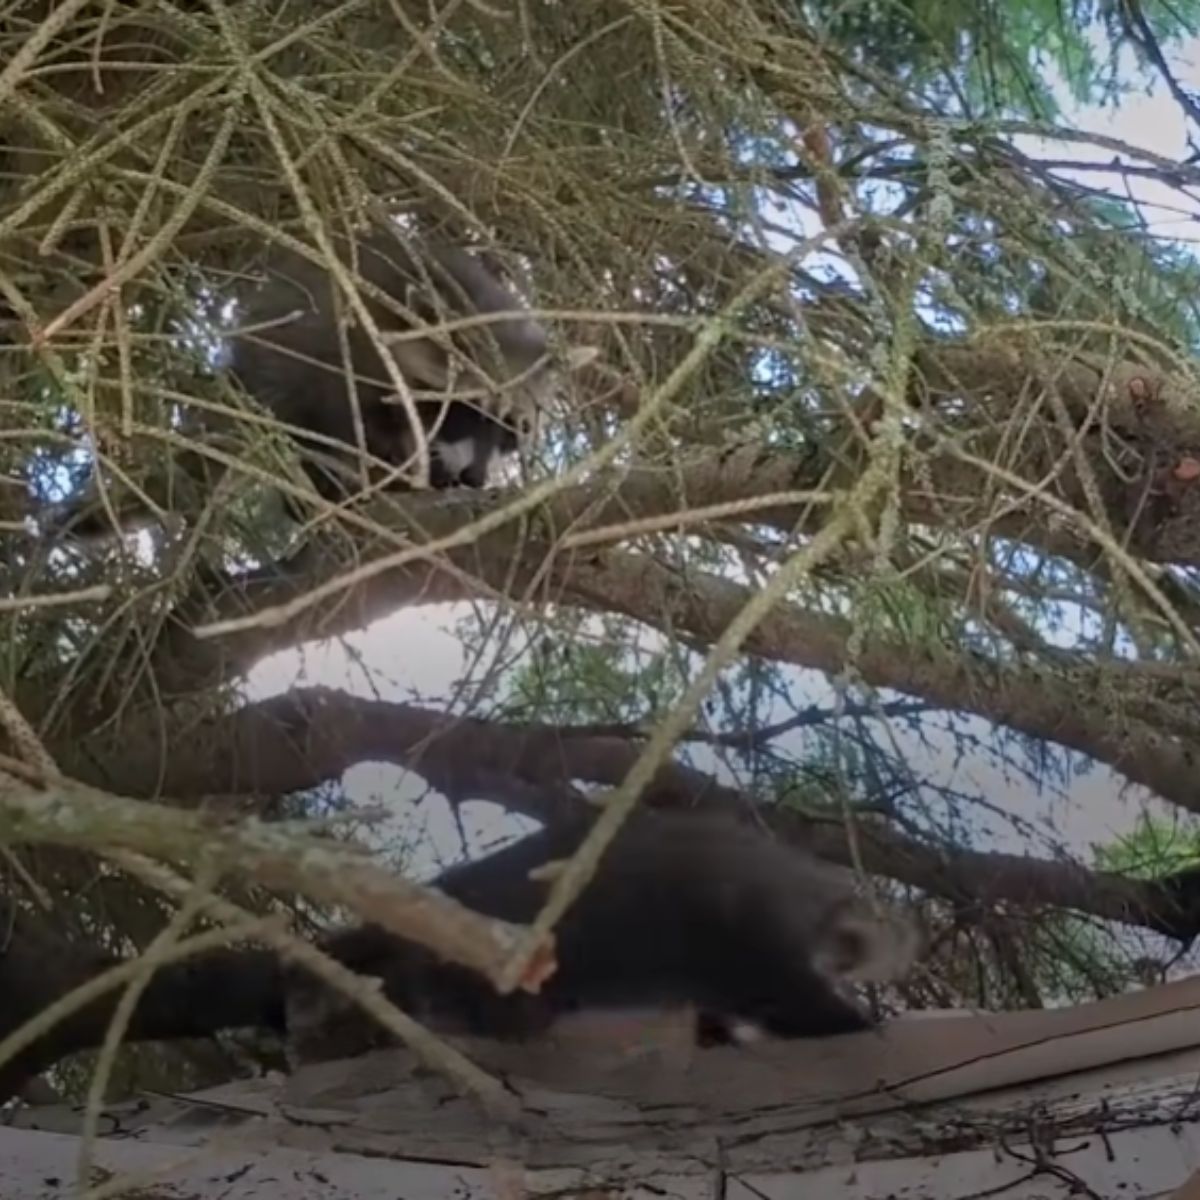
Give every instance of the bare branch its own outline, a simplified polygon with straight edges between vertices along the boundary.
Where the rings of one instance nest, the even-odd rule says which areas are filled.
[[[120,798],[67,780],[55,780],[42,789],[14,784],[0,790],[0,832],[6,842],[68,846],[96,851],[127,850],[161,860],[210,861],[223,868],[237,870],[267,885],[287,889],[328,904],[348,906],[363,918],[432,949],[447,960],[467,965],[496,981],[521,930],[506,922],[485,918],[436,891],[402,880],[344,845],[250,819],[234,825],[161,805]]]
[[[587,803],[572,787],[576,780],[609,787],[621,783],[637,756],[637,746],[626,737],[585,735],[546,725],[516,725],[448,715],[414,705],[355,698],[339,691],[299,689],[202,724],[166,765],[168,791],[183,798],[242,790],[268,794],[302,789],[335,778],[359,760],[385,761],[414,771],[455,803],[486,798],[545,822],[558,820]],[[761,805],[758,812],[771,827],[833,861],[853,865],[959,903],[986,907],[998,901],[1071,910],[1147,928],[1184,940],[1200,934],[1200,881],[1184,872],[1155,882],[1091,870],[1077,863],[924,844],[873,820],[856,822],[851,837],[842,821],[825,821]],[[754,799],[693,767],[671,761],[660,767],[643,795],[644,803],[671,808],[708,808],[744,814]],[[140,755],[130,746],[103,766],[109,775],[125,772],[125,790],[154,785],[159,778],[157,758],[150,748]]]

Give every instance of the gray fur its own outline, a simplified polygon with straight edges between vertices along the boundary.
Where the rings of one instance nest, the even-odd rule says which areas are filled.
[[[458,247],[406,240],[399,231],[381,230],[354,241],[336,240],[337,255],[354,281],[430,438],[432,487],[485,486],[489,466],[497,456],[514,452],[531,431],[557,380],[546,330],[478,258]],[[357,445],[352,397],[338,329],[340,307],[367,453],[387,466],[415,468],[415,443],[407,413],[376,343],[343,295],[335,302],[336,281],[325,267],[287,250],[276,252],[267,264],[265,283],[247,299],[240,332],[233,336],[232,369],[247,391],[283,422],[342,444],[340,451],[303,437],[310,473],[322,494],[333,497],[349,489],[350,473],[337,480],[337,463],[352,467]],[[450,320],[501,316],[505,318],[445,332],[437,327]],[[397,479],[392,486],[410,486],[409,480]]]

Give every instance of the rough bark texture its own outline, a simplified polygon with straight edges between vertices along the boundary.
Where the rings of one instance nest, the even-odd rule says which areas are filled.
[[[566,731],[551,725],[513,724],[447,715],[418,705],[357,698],[331,689],[297,688],[287,694],[196,725],[166,758],[155,731],[111,749],[90,749],[75,768],[81,777],[113,791],[149,798],[158,790],[180,802],[216,795],[278,795],[337,778],[357,761],[384,761],[413,771],[451,800],[490,799],[543,821],[576,812],[583,801],[570,787],[574,780],[615,787],[636,760],[641,739]],[[1200,935],[1200,876],[1190,871],[1150,881],[1087,869],[1078,863],[957,849],[949,854],[879,824],[858,824],[853,851],[842,823],[810,821],[794,813],[763,810],[767,824],[836,861],[851,866],[856,853],[865,869],[953,900],[987,904],[998,900],[1068,909],[1142,926],[1185,941]],[[670,762],[659,770],[643,798],[653,806],[745,811],[751,798],[700,770]],[[1188,803],[1196,802],[1195,789],[1188,783]]]
[[[807,1047],[773,1045],[683,1055],[668,1043],[589,1041],[583,1029],[538,1047],[516,1050],[475,1042],[476,1057],[504,1075],[525,1107],[517,1124],[498,1127],[397,1051],[303,1068],[289,1079],[235,1083],[197,1095],[110,1108],[94,1155],[97,1168],[120,1173],[167,1167],[153,1185],[174,1200],[317,1200],[507,1195],[745,1197],[964,1197],[994,1194],[1026,1200],[1085,1196],[1170,1195],[1200,1158],[1194,1074],[1200,1060],[1194,1014],[1200,991],[1192,983],[1071,1011],[981,1018],[951,1016],[896,1023],[882,1033],[854,1035]],[[69,1108],[24,1109],[0,1136],[0,1180],[6,1200],[57,1200],[68,1195],[79,1117]]]

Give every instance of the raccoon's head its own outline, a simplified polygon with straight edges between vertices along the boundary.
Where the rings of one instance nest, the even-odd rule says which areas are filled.
[[[855,894],[842,901],[830,913],[827,922],[817,935],[813,949],[813,966],[830,981],[887,983],[902,978],[912,967],[920,951],[921,939],[916,925],[904,914],[874,904]]]

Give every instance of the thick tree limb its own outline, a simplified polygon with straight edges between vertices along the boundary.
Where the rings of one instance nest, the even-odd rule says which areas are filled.
[[[385,761],[414,771],[454,802],[486,798],[546,822],[585,802],[571,788],[576,779],[607,787],[619,784],[638,755],[638,742],[627,738],[567,736],[554,726],[506,724],[447,715],[415,705],[360,699],[330,689],[298,689],[196,727],[160,768],[155,738],[128,743],[101,766],[113,788],[144,794],[161,780],[167,793],[179,798],[235,793],[277,794],[315,786],[363,760]],[[873,822],[855,827],[853,855],[843,823],[816,821],[764,807],[761,815],[777,831],[848,867],[858,858],[867,870],[956,902],[985,906],[1000,901],[1075,911],[1143,927],[1186,941],[1200,933],[1200,879],[1185,871],[1156,883],[1089,869],[1077,863],[927,845]],[[662,807],[703,807],[744,813],[753,799],[698,769],[672,762],[660,768],[643,801]]]
[[[91,851],[131,850],[151,858],[214,863],[237,870],[266,885],[284,888],[326,903],[350,907],[362,918],[435,951],[444,960],[465,965],[498,982],[523,929],[509,923],[482,916],[437,891],[403,880],[340,843],[303,836],[295,831],[250,819],[236,823],[111,795],[64,779],[48,781],[44,789],[11,781],[0,793],[0,840],[15,844],[44,844],[76,847]]]
[[[249,628],[209,642],[196,641],[189,629],[240,611],[255,611],[293,599],[304,586],[301,577],[262,576],[245,582],[205,609],[185,608],[156,653],[156,695],[191,691],[222,681],[261,655],[312,636],[329,636],[364,624],[401,606],[468,598],[489,592],[525,597],[551,587],[558,602],[626,614],[706,643],[718,635],[748,594],[724,579],[692,574],[685,582],[647,560],[628,554],[561,550],[555,533],[621,526],[632,515],[683,513],[699,504],[733,504],[774,493],[821,488],[831,464],[820,452],[805,458],[761,454],[751,446],[728,454],[701,455],[674,473],[639,468],[557,494],[531,521],[510,524],[445,559],[447,567],[418,560],[358,584],[352,591],[277,627]],[[1058,742],[1110,764],[1169,800],[1193,807],[1193,760],[1186,723],[1176,738],[1164,737],[1157,727],[1077,703],[1079,694],[1103,695],[1091,671],[1058,670],[1051,676],[997,669],[952,655],[931,659],[922,649],[876,642],[857,665],[870,683],[906,692],[943,707],[975,713],[1035,737]],[[777,610],[751,637],[750,651],[780,661],[831,672],[844,668],[848,626],[827,617],[794,608]],[[929,386],[939,393],[1015,387],[1041,364],[1027,360],[1018,344],[981,349],[960,346],[924,351],[920,363]],[[1110,421],[1158,438],[1192,436],[1185,396],[1173,393],[1165,381],[1123,369],[1113,372]],[[406,505],[381,504],[380,512],[417,545],[449,534],[487,509],[487,497],[443,496],[410,498]],[[935,499],[915,483],[904,502],[909,519],[975,521],[988,515],[979,479],[960,462],[932,462],[927,477],[958,482]],[[1056,367],[1055,386],[1072,412],[1091,403],[1103,376],[1084,362]],[[752,520],[803,533],[824,509],[783,504],[754,510]],[[1022,512],[1007,533],[1034,543],[1063,535]],[[79,710],[53,740],[74,741],[94,718]],[[43,682],[37,695],[20,695],[21,705],[35,720],[49,693]],[[316,564],[316,573],[329,578],[337,568]],[[101,712],[108,713],[111,697],[95,697]],[[1157,522],[1155,535],[1161,542],[1167,522]]]
[[[854,665],[866,682],[910,694],[940,708],[972,713],[1037,738],[1070,747],[1109,765],[1168,800],[1190,809],[1200,808],[1194,786],[1196,756],[1184,731],[1174,737],[1124,711],[1106,711],[1101,705],[1106,677],[1096,667],[1082,666],[1074,673],[1060,666],[1053,673],[1001,667],[948,650],[944,655],[930,655],[926,648],[868,638]],[[645,557],[611,552],[570,563],[559,585],[558,600],[605,612],[615,611],[705,644],[717,637],[748,599],[747,590],[732,581],[694,571],[682,578]],[[792,606],[778,606],[749,637],[746,649],[769,660],[832,673],[844,670],[851,629],[845,621]],[[370,579],[328,624],[359,626],[403,604],[463,597],[465,591],[433,568],[422,567]],[[250,630],[215,648],[217,659],[226,672],[245,666],[242,655],[295,641],[307,631],[291,627],[285,635],[277,630]],[[1092,704],[1079,704],[1080,695],[1096,697]],[[511,582],[514,573],[511,561],[503,569]],[[338,630],[327,626],[320,631],[329,637]]]
[[[1172,802],[1200,812],[1200,798],[1195,790],[1196,751],[1183,738],[1170,738],[1126,712],[1106,712],[1101,706],[1097,671],[1081,669],[1076,678],[1060,670],[1053,674],[999,667],[948,648],[943,655],[867,637],[852,665],[866,683],[911,694],[942,708],[973,713],[1035,737],[1075,749],[1108,764]],[[746,601],[747,589],[726,579],[693,571],[683,578],[645,557],[614,553],[592,563],[578,564],[572,574],[573,591],[609,611],[618,611],[654,627],[673,630],[706,642],[717,635]],[[851,629],[849,622],[789,606],[777,606],[747,640],[747,650],[768,659],[835,674],[845,669]],[[1091,704],[1080,704],[1080,695],[1097,697]]]
[[[771,494],[819,491],[845,475],[846,467],[814,446],[806,455],[767,454],[752,445],[726,453],[711,451],[695,456],[670,472],[636,466],[557,493],[532,520],[512,523],[444,558],[454,569],[478,580],[479,587],[420,560],[356,588],[350,604],[344,595],[279,627],[242,630],[209,643],[197,643],[189,629],[295,599],[306,581],[274,572],[235,586],[219,602],[180,609],[178,624],[156,654],[160,685],[168,692],[201,688],[215,677],[302,639],[359,627],[401,605],[478,597],[491,588],[520,591],[536,580],[549,557],[570,592],[572,565],[588,557],[558,549],[557,531],[623,530],[631,519],[685,514],[700,506],[748,504]],[[1077,562],[1096,562],[1096,549],[1016,496],[1009,507],[997,506],[994,486],[953,457],[923,451],[923,470],[907,480],[900,507],[907,520],[967,527],[983,525],[1045,553],[1064,554]],[[1167,379],[1139,366],[1119,366],[1109,373],[1105,410],[1107,424],[1153,444],[1167,447],[1200,444],[1193,399]],[[1046,366],[1015,343],[927,348],[917,358],[924,385],[935,395],[985,394],[1009,402],[1029,379],[1045,375]],[[371,513],[400,539],[418,545],[444,538],[493,509],[494,496],[435,495],[406,498],[402,505],[381,500]],[[1188,565],[1200,564],[1200,547],[1194,535],[1196,508],[1186,490],[1178,500],[1178,511],[1131,531],[1128,550],[1138,558]],[[1086,362],[1071,361],[1040,381],[1043,388],[1053,385],[1070,412],[1083,419],[1107,376]],[[792,534],[810,533],[823,521],[824,505],[782,504],[751,508],[742,518]],[[1130,487],[1096,454],[1090,468],[1117,504]],[[1069,500],[1085,507],[1084,495],[1070,477],[1063,477]],[[338,566],[315,564],[317,578],[330,578]],[[1123,528],[1125,514],[1117,512],[1113,522]]]

